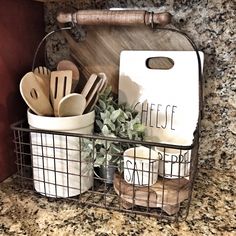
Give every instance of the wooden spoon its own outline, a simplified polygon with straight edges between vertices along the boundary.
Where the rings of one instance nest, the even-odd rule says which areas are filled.
[[[50,103],[49,98],[44,94],[46,93],[37,80],[38,77],[33,72],[29,72],[21,79],[20,86],[20,92],[27,105],[31,108],[30,109],[38,115],[42,115],[49,116],[53,115],[53,109]]]
[[[75,116],[83,114],[86,104],[86,100],[84,96],[80,94],[76,93],[72,93],[72,94],[67,95],[60,100],[58,107],[58,113],[60,117],[71,116]]]
[[[57,68],[58,71],[63,70],[71,70],[72,72],[72,92],[74,92],[75,91],[79,81],[80,75],[79,71],[77,67],[72,61],[67,60],[63,60],[58,63]]]
[[[70,70],[67,70],[63,71],[55,71],[51,72],[50,85],[50,94],[51,100],[54,110],[55,117],[56,116],[58,116],[58,105],[61,99],[65,96],[69,94],[70,94],[72,85],[72,71]]]

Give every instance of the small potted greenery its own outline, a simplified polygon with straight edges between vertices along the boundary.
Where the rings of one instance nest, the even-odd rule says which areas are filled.
[[[138,112],[136,111],[126,104],[119,104],[115,101],[110,87],[108,87],[104,93],[100,94],[99,99],[95,107],[95,132],[104,136],[116,138],[121,138],[133,140],[143,140],[145,128],[141,123]],[[96,150],[95,165],[100,167],[99,176],[105,179],[107,183],[113,183],[113,176],[114,172],[117,167],[121,167],[121,156],[124,150],[132,146],[127,142],[123,143],[102,140],[96,140],[95,145]]]

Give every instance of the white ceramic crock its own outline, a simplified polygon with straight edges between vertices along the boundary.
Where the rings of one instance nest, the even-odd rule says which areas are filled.
[[[75,133],[92,134],[94,126],[95,116],[94,111],[83,115],[68,117],[48,117],[36,115],[28,108],[27,114],[29,126],[32,130],[30,134],[31,140],[32,161],[34,185],[36,191],[49,197],[71,197],[82,193],[88,190],[93,185],[93,175],[92,162],[88,161],[88,157],[82,152],[80,152],[80,138],[71,136],[50,134],[46,133],[34,132],[33,129],[39,129],[51,131],[57,131]]]

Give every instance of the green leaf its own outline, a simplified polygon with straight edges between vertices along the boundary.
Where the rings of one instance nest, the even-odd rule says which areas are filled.
[[[106,110],[106,106],[105,102],[101,99],[99,99],[98,103],[99,101],[99,106],[101,110],[105,111]]]
[[[110,111],[110,114],[116,110],[114,106],[113,105],[109,105],[107,109]]]
[[[125,119],[132,119],[132,113],[130,111],[126,111],[125,113],[127,118]]]
[[[101,120],[98,120],[97,118],[96,123],[100,130],[101,131],[103,127],[103,122],[102,124]]]
[[[114,110],[111,115],[110,118],[112,122],[115,122],[120,115],[121,115],[122,111],[121,109],[117,109],[119,110]]]
[[[122,173],[124,172],[124,160],[123,159],[119,159],[117,162],[119,172]]]
[[[102,129],[102,133],[106,136],[108,136],[110,134],[110,130],[108,129],[107,125],[104,125]]]
[[[132,134],[131,130],[128,130],[127,132],[129,140],[130,139],[132,139]]]
[[[129,118],[125,111],[122,111],[122,116],[123,114],[124,119],[128,119]]]
[[[98,167],[104,164],[104,156],[100,156],[96,158],[94,164],[95,167]]]
[[[109,129],[110,127],[111,131],[115,131],[115,126],[109,118],[108,118],[104,120],[104,125],[107,125]]]
[[[129,123],[128,121],[128,130],[133,130],[133,127],[134,123],[133,125],[134,121],[132,119]]]
[[[122,151],[122,149],[120,145],[115,145],[113,142],[110,147],[110,153],[113,154],[121,153]]]
[[[134,130],[138,132],[145,132],[145,126],[142,124],[135,124],[134,126]]]
[[[142,140],[144,136],[145,132],[145,127],[141,123],[139,115],[133,108],[125,103],[123,104],[118,104],[114,99],[112,92],[111,86],[109,86],[103,94],[99,94],[99,101],[95,107],[95,116],[96,122],[95,131],[99,132],[103,135],[110,137],[116,137],[129,139]],[[118,162],[120,158],[115,154],[122,153],[126,149],[132,146],[128,142],[117,145],[114,141],[109,141],[101,140],[96,142],[96,154],[102,156],[104,161],[106,155],[113,155],[113,158],[109,156],[112,160]],[[90,149],[89,145],[88,149]],[[87,148],[86,152],[87,154]]]
[[[101,148],[99,154],[99,155],[103,155],[102,156],[106,155],[106,151],[107,152],[105,148]]]
[[[107,154],[106,158],[107,162],[110,162],[112,159],[112,155],[108,154]]]
[[[126,121],[124,114],[123,112],[117,119],[117,121],[118,119],[120,123],[125,123]]]
[[[110,114],[109,110],[104,111],[106,112],[100,113],[101,118],[103,121],[108,118],[109,118],[111,113]]]

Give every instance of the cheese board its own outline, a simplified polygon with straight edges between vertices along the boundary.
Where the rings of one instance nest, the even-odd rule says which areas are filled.
[[[198,62],[195,51],[174,51],[140,50],[125,50],[120,53],[119,74],[119,103],[127,103],[140,113],[141,119],[146,128],[146,139],[179,145],[191,145],[193,140],[193,134],[197,126],[199,115],[199,85]],[[172,67],[167,69],[159,68],[149,68],[148,61],[155,58],[158,59],[168,59],[173,62]],[[203,60],[203,53],[199,52],[201,59],[201,63]]]

